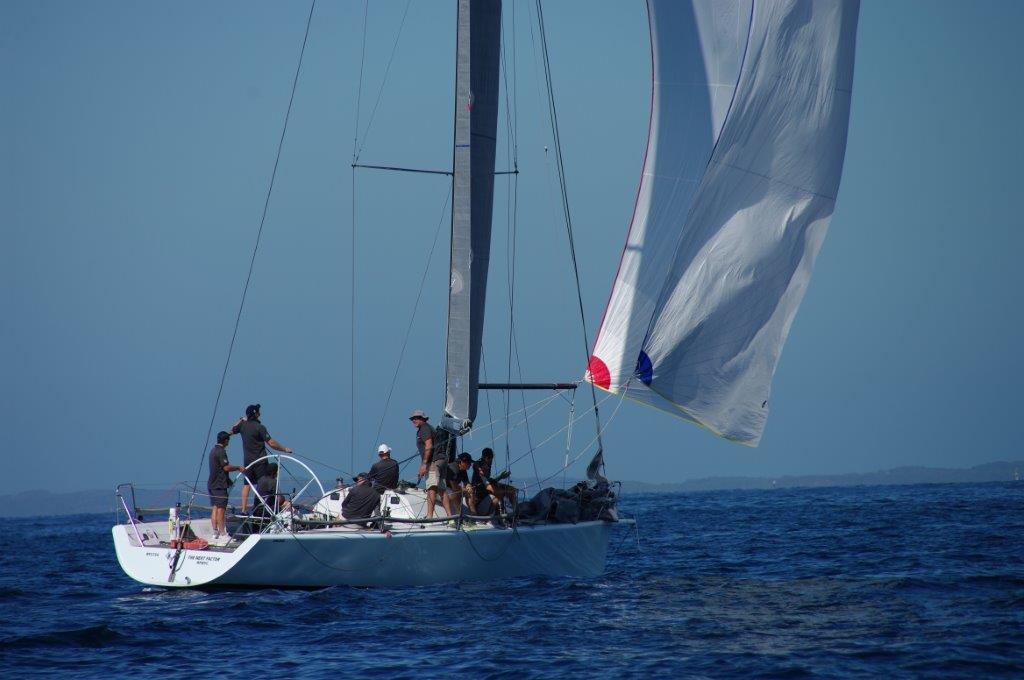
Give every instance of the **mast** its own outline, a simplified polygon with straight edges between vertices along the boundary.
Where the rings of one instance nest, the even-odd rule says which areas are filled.
[[[480,359],[492,222],[499,84],[501,0],[458,0],[458,13],[453,157],[453,189],[446,369],[446,388],[443,427],[461,433],[467,432],[476,416]]]

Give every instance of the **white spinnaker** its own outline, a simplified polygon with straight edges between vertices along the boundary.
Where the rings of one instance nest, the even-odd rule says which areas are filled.
[[[733,97],[750,25],[752,0],[722,0],[715,2],[696,0],[648,0],[653,77],[650,127],[646,156],[634,212],[616,279],[598,335],[588,378],[604,389],[619,391],[628,387],[631,396],[649,402],[658,398],[641,384],[629,384],[672,262],[694,194],[704,174]]]
[[[833,212],[845,156],[859,4],[858,0],[755,0],[750,39],[734,101],[705,175],[695,196],[644,346],[651,368],[643,377],[651,389],[690,418],[722,436],[756,447],[767,419],[770,386],[784,342],[811,276],[813,265]]]
[[[668,60],[692,65],[693,53],[671,42],[672,26],[689,26],[700,36],[701,56],[710,64],[709,54],[728,55],[727,42],[704,37],[726,35],[716,18],[736,9],[735,2],[653,0],[649,2],[655,78],[648,156],[625,251],[586,377],[599,386],[632,397],[702,425],[718,435],[753,446],[759,444],[767,416],[771,380],[833,211],[845,155],[859,0],[756,0],[750,5],[746,40],[740,51],[735,90],[723,112],[708,88],[708,110],[723,116],[709,151],[694,143],[708,127],[689,107],[705,111],[704,103],[693,99],[666,107]],[[662,160],[675,154],[683,171],[665,174]],[[684,7],[692,11],[693,22],[679,21]],[[676,178],[666,191],[664,176]]]

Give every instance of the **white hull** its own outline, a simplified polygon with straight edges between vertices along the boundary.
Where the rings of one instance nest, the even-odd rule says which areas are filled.
[[[591,521],[574,524],[552,524],[520,527],[515,530],[493,527],[458,530],[451,528],[417,528],[395,532],[390,536],[371,530],[329,529],[299,532],[268,533],[250,536],[233,549],[182,550],[177,556],[178,568],[171,573],[177,551],[154,540],[141,545],[132,524],[117,525],[111,530],[119,563],[130,577],[146,585],[166,587],[231,586],[271,587],[376,586],[410,586],[457,581],[487,580],[535,575],[593,577],[604,572],[608,541],[614,522]],[[158,535],[162,525],[158,522],[137,525],[141,532]],[[193,521],[193,528],[200,537],[209,530],[209,520]]]

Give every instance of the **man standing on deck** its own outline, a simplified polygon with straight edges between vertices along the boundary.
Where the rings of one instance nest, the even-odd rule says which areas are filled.
[[[259,479],[265,474],[267,461],[254,462],[267,455],[266,445],[278,451],[289,454],[293,451],[271,438],[267,429],[260,421],[261,409],[260,404],[252,404],[246,407],[246,417],[239,420],[230,430],[231,434],[241,434],[243,449],[244,476],[254,485],[258,483]],[[241,502],[241,513],[246,515],[249,490],[249,483],[242,487]]]
[[[231,482],[228,473],[232,471],[244,472],[244,467],[230,465],[226,450],[230,440],[230,433],[222,431],[217,434],[217,442],[209,453],[209,467],[208,490],[212,507],[211,516],[211,523],[215,541],[227,533],[225,523],[225,514]]]
[[[416,429],[416,446],[421,458],[421,463],[418,473],[419,478],[427,477],[426,487],[427,493],[427,519],[433,519],[438,490],[442,491],[442,501],[447,512],[448,508],[448,501],[447,494],[443,494],[445,487],[444,477],[447,460],[444,452],[434,450],[434,429],[427,423],[428,417],[422,410],[414,410],[409,419]]]

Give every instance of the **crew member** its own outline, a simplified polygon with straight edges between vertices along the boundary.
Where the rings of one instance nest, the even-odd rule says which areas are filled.
[[[217,434],[217,442],[209,452],[209,467],[208,490],[212,508],[211,515],[211,521],[213,536],[215,540],[227,534],[225,523],[225,514],[228,501],[229,489],[232,483],[228,473],[232,471],[242,472],[244,468],[240,466],[233,466],[229,462],[226,450],[229,444],[230,436],[228,432],[222,431]]]
[[[446,507],[450,514],[453,514],[449,508],[455,508],[454,514],[459,514],[464,499],[472,515],[476,515],[476,505],[474,493],[467,472],[473,462],[472,456],[468,453],[464,452],[457,457],[455,462],[448,464],[448,471],[446,479],[449,503]]]
[[[274,514],[288,509],[291,505],[289,501],[285,500],[283,495],[278,493],[278,465],[274,463],[268,463],[264,468],[264,474],[260,478],[257,483],[256,489],[259,495]],[[266,514],[265,509],[262,505],[257,508],[257,514]]]
[[[238,420],[230,430],[231,434],[241,434],[243,449],[244,474],[248,482],[242,487],[241,502],[241,514],[246,514],[248,506],[249,483],[256,485],[261,477],[265,474],[266,461],[255,462],[267,455],[267,446],[284,453],[292,454],[292,449],[281,444],[270,436],[267,429],[260,420],[262,407],[258,404],[252,404],[246,407],[246,417]]]
[[[438,490],[444,491],[444,476],[447,460],[444,451],[434,449],[434,430],[428,423],[428,416],[421,410],[415,410],[409,418],[416,430],[416,445],[421,458],[421,464],[417,475],[421,478],[426,476],[427,504],[426,519],[433,519]],[[446,511],[450,514],[447,494],[442,493],[442,502]]]
[[[356,478],[356,482],[348,491],[342,505],[342,516],[346,519],[361,519],[371,517],[375,510],[379,510],[381,494],[374,488],[367,473],[360,473]]]
[[[398,462],[391,458],[391,448],[386,444],[381,443],[378,449],[378,454],[379,460],[371,466],[369,473],[369,480],[375,485],[379,485],[386,489],[395,489],[399,480],[399,467]]]
[[[517,501],[517,492],[515,488],[499,481],[509,476],[507,471],[501,473],[495,478],[491,477],[494,454],[492,448],[484,448],[481,453],[481,458],[473,463],[473,471],[471,484],[473,488],[475,501],[479,505],[483,499],[489,495],[499,511],[504,509],[504,500],[509,499],[514,509]]]

